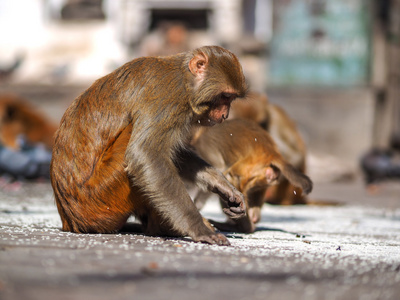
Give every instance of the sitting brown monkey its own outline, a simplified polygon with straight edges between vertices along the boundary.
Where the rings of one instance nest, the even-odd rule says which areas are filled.
[[[132,214],[140,221],[144,232],[150,235],[189,236],[195,241],[221,245],[229,245],[227,238],[217,232],[202,217],[193,203],[183,183],[182,177],[217,194],[228,203],[225,212],[233,218],[239,218],[245,214],[245,203],[242,195],[226,179],[221,173],[197,156],[188,146],[192,126],[212,126],[225,120],[228,116],[231,103],[236,97],[245,97],[247,86],[238,58],[228,50],[217,46],[206,46],[194,50],[167,57],[143,57],[132,60],[94,83],[74,101],[64,114],[56,135],[50,171],[51,180],[63,230],[78,233],[111,233],[119,231]]]
[[[277,147],[270,135],[255,122],[243,119],[233,119],[226,122],[215,128],[201,128],[193,135],[192,145],[200,156],[223,173],[232,184],[244,195],[247,209],[247,215],[239,219],[230,219],[225,223],[212,222],[218,229],[226,231],[234,231],[248,233],[254,232],[256,223],[260,220],[262,206],[265,201],[265,194],[273,185],[278,184],[283,176],[292,185],[298,188],[298,193],[304,192],[306,195],[312,191],[312,181],[304,174],[285,160],[279,152]],[[199,192],[194,201],[197,207],[202,206],[202,202],[210,196],[203,192]],[[222,208],[226,205],[221,202]]]
[[[306,167],[306,147],[303,139],[294,122],[282,108],[269,102],[267,96],[264,94],[252,92],[244,99],[240,99],[232,104],[231,114],[230,118],[239,118],[251,120],[256,122],[270,134],[277,146],[280,152],[285,159],[300,171],[305,173]],[[283,205],[302,204],[306,204],[307,200],[300,190],[294,186],[287,180],[283,179],[279,184],[268,189],[266,196],[266,202],[272,204]]]
[[[43,143],[49,151],[52,149],[54,141],[54,135],[57,129],[57,126],[43,115],[32,107],[29,103],[22,98],[18,96],[10,94],[0,95],[0,141],[2,145],[15,150],[19,150],[18,137],[23,136],[28,142],[33,144],[38,143]]]

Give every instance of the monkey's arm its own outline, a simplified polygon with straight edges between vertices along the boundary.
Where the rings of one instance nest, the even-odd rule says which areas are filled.
[[[229,245],[229,241],[223,235],[216,233],[204,221],[190,197],[177,171],[176,167],[166,154],[161,152],[149,151],[141,149],[128,147],[125,157],[127,165],[126,170],[130,175],[132,184],[139,187],[146,196],[147,205],[154,209],[162,219],[156,218],[149,216],[148,224],[155,224],[155,227],[149,226],[145,229],[148,234],[156,234],[189,235],[194,241],[205,242],[212,244]],[[160,226],[163,227],[161,232],[156,232]],[[172,228],[170,232],[168,228]]]
[[[222,173],[210,165],[189,149],[182,149],[179,153],[179,157],[177,158],[175,163],[179,171],[180,176],[198,185],[200,188],[208,190],[219,195],[221,199],[226,202],[227,206],[224,210],[225,213],[232,218],[242,218],[246,213],[246,208],[243,195],[226,179]]]

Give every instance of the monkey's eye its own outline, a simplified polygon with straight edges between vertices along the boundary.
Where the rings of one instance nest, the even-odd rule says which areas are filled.
[[[228,93],[222,93],[221,95],[221,99],[229,101],[234,101],[232,100],[236,99],[237,95],[236,94]]]

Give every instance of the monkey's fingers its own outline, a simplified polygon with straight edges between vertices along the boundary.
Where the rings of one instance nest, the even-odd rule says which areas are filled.
[[[246,206],[244,198],[242,194],[238,192],[237,193],[230,197],[228,199],[227,203],[228,207],[225,213],[229,215],[231,218],[236,219],[244,217],[246,214]]]
[[[228,208],[223,208],[223,211],[229,218],[234,219],[238,219],[242,218],[246,216],[246,212],[244,209],[244,212],[241,208],[237,207],[230,207]]]
[[[235,189],[231,191],[229,192],[231,193],[224,193],[221,191],[217,192],[223,201],[225,201],[227,206],[229,207],[230,213],[228,214],[232,214],[237,215],[237,218],[243,217],[246,213],[246,208],[245,201],[243,196],[240,192]]]
[[[229,246],[231,245],[227,238],[222,234],[219,233],[215,233],[217,234],[198,236],[195,240],[195,241],[205,243],[212,244],[216,244],[222,246]]]

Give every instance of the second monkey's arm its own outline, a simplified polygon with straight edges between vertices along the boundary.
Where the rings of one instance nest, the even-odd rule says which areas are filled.
[[[219,195],[221,199],[225,201],[228,207],[223,211],[232,218],[242,218],[246,213],[246,209],[243,195],[226,179],[222,173],[207,163],[191,150],[187,149],[182,149],[179,153],[175,163],[179,171],[180,176],[194,183],[201,188],[208,190]]]

